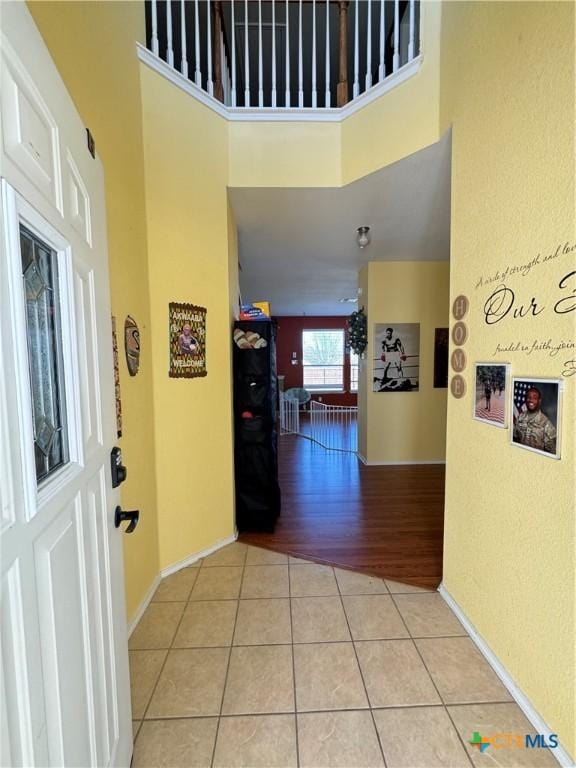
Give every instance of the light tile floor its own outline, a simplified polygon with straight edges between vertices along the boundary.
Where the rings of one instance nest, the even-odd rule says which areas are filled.
[[[436,593],[235,543],[163,580],[129,641],[135,742],[133,768],[337,768],[480,768],[484,766],[557,766],[548,750],[487,750],[482,754],[468,744],[475,731],[534,733],[530,725],[440,596]]]

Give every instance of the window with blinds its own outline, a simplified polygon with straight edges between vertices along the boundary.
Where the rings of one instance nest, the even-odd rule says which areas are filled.
[[[303,354],[302,358],[303,372],[303,387],[311,392],[318,391],[327,392],[331,391],[340,392],[344,390],[344,330],[303,330],[302,337]]]

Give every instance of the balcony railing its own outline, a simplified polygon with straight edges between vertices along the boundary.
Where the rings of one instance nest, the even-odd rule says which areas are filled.
[[[147,46],[152,53],[216,100],[230,108],[315,109],[321,110],[342,107],[385,81],[411,62],[420,54],[420,4],[418,0],[146,0]]]

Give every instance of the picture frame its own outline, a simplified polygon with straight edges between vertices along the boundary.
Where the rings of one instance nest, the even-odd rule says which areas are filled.
[[[473,395],[473,418],[478,421],[504,429],[508,428],[508,396],[510,372],[510,363],[491,363],[477,362],[474,367],[475,373]]]
[[[420,370],[420,323],[378,323],[373,326],[374,340],[373,379],[373,392],[419,392]]]
[[[511,414],[510,441],[512,445],[557,460],[561,459],[562,403],[564,384],[563,379],[531,377],[512,377],[511,394]]]
[[[169,378],[190,378],[203,377],[207,376],[206,363],[206,308],[188,303],[169,302]]]

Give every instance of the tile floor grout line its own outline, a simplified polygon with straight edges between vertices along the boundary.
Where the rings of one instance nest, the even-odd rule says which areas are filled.
[[[284,717],[295,714],[320,714],[346,712],[367,712],[372,709],[374,712],[394,710],[446,709],[446,706],[469,708],[479,705],[500,706],[515,706],[515,701],[506,702],[498,701],[483,701],[480,702],[457,703],[446,705],[441,702],[432,704],[391,705],[371,707],[349,707],[337,709],[315,709],[296,711],[291,710],[272,712],[242,712],[217,715],[212,714],[206,715],[174,715],[160,716],[148,718],[145,722],[156,722],[179,720],[218,719],[231,719],[241,717]],[[136,720],[134,722],[144,722]]]
[[[381,753],[384,765],[384,768],[388,767],[379,731],[376,724],[371,702],[368,692],[366,683],[355,645],[352,631],[340,589],[340,585],[334,572],[334,577],[336,581],[339,594],[341,607],[344,614],[351,640],[352,646],[365,694],[373,726]]]
[[[220,705],[218,718],[210,765],[212,767],[214,763],[221,719],[225,694],[227,686],[233,646],[233,642],[236,629],[238,615],[240,603],[240,595],[242,590],[245,572],[245,565],[247,557],[248,549],[246,546],[244,558],[244,564],[241,577],[238,594],[238,599],[236,605],[236,610],[234,623],[229,650],[225,676],[223,685]]]
[[[435,681],[414,638],[413,638],[401,612],[393,598],[396,608],[401,617],[401,619],[410,635],[410,639],[433,685],[440,700],[442,706],[463,748],[470,766],[474,768],[473,762],[471,758],[460,734],[448,710],[447,705],[437,686]]]
[[[294,635],[293,630],[292,607],[291,569],[290,558],[288,558],[288,604],[290,620],[291,652],[292,660],[293,682],[294,708],[294,720],[295,732],[297,768],[300,768],[300,752],[298,730],[298,713],[296,687],[296,677],[294,651]]]
[[[148,711],[157,688],[162,674],[165,667],[171,650],[181,624],[183,620],[186,609],[186,604],[185,604],[173,635],[170,645],[167,649],[158,649],[161,650],[165,650],[166,654],[160,669],[147,704],[142,717],[142,724],[137,734],[136,741],[134,742],[134,746],[142,731]]]

